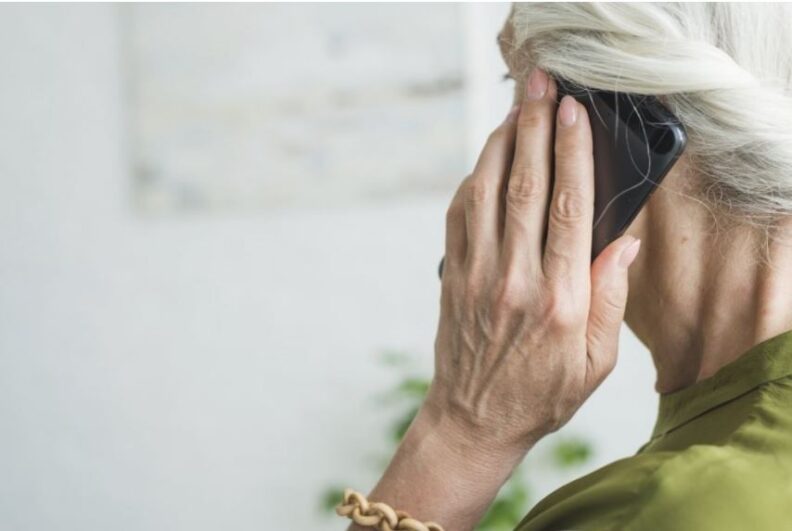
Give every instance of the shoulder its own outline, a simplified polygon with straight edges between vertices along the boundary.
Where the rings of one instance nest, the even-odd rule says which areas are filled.
[[[642,487],[641,501],[626,516],[623,529],[628,530],[686,531],[762,529],[775,529],[779,522],[792,521],[792,510],[788,501],[792,498],[792,486],[788,480],[790,471],[789,463],[780,462],[774,455],[733,446],[694,445],[668,457],[647,476]]]
[[[774,452],[752,451],[741,445],[730,446],[694,445],[683,450],[642,453],[609,464],[562,487],[539,502],[516,528],[520,531],[546,531],[552,529],[574,529],[578,531],[723,531],[753,529],[778,529],[778,523],[792,521],[792,481],[792,468]]]

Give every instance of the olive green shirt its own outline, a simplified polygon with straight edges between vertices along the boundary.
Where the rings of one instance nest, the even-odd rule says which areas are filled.
[[[792,334],[791,330],[757,344],[735,361],[723,367],[714,375],[676,392],[660,395],[658,417],[650,440],[633,455],[605,466],[560,488],[538,503],[517,527],[517,531],[564,530],[685,531],[738,531],[792,530]]]

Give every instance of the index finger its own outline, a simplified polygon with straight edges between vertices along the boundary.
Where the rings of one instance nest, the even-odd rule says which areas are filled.
[[[543,268],[546,278],[560,281],[574,289],[577,282],[588,282],[590,272],[592,231],[594,204],[594,177],[593,144],[590,124],[585,107],[571,96],[566,94],[558,107],[555,143],[555,168],[553,192],[548,217],[548,233],[543,259]]]

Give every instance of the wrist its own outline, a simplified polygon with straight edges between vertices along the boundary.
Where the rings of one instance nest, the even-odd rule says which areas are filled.
[[[373,501],[383,501],[395,508],[405,510],[414,518],[424,521],[432,520],[439,523],[447,530],[471,531],[484,514],[502,486],[524,455],[491,452],[464,439],[454,426],[430,414],[428,409],[422,408],[405,435],[384,475],[368,498]],[[352,526],[355,531],[360,528]]]
[[[511,425],[505,430],[502,422],[494,426],[492,422],[480,421],[474,418],[464,410],[456,411],[450,406],[444,392],[433,383],[425,400],[410,428],[419,433],[434,433],[442,437],[451,453],[462,453],[466,459],[471,459],[475,462],[482,461],[484,466],[491,466],[493,461],[510,462],[519,463],[530,449],[546,434],[540,427],[532,430],[521,430],[521,435],[517,438]]]
[[[422,407],[405,435],[384,475],[368,497],[373,501],[383,501],[395,508],[407,511],[414,518],[424,521],[436,521],[449,530],[462,531],[472,530],[484,514],[499,490],[525,455],[525,451],[512,450],[508,447],[480,444],[476,437],[470,438],[445,414],[430,403]],[[362,529],[353,525],[350,530]]]
[[[524,458],[529,448],[495,443],[482,437],[478,437],[445,414],[426,403],[420,410],[407,432],[400,448],[411,455],[418,455],[456,485],[457,489],[469,489],[473,495],[480,490],[494,490],[492,497]]]
[[[448,529],[459,531],[472,530],[484,514],[502,486],[522,460],[530,446],[499,444],[496,437],[483,437],[466,429],[428,398],[409,428],[383,476],[368,498],[373,501],[382,501],[396,508],[407,511],[412,517],[424,521],[436,521]],[[353,525],[350,530],[361,529]]]

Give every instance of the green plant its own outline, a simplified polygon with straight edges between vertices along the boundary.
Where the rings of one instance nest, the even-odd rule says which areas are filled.
[[[416,375],[409,367],[409,357],[402,353],[387,350],[380,358],[381,362],[402,372],[402,376],[398,384],[378,397],[380,403],[390,403],[397,406],[397,412],[388,429],[388,442],[387,455],[378,460],[381,474],[387,464],[387,460],[403,437],[421,406],[429,387],[430,379]],[[518,467],[500,491],[477,527],[476,531],[511,531],[524,516],[532,503],[530,484],[524,472],[526,465]],[[586,463],[591,457],[593,452],[589,442],[579,437],[564,437],[555,442],[551,450],[551,465],[557,469],[566,469],[576,467]],[[331,513],[343,497],[343,487],[337,485],[325,489],[320,500],[321,509]]]

